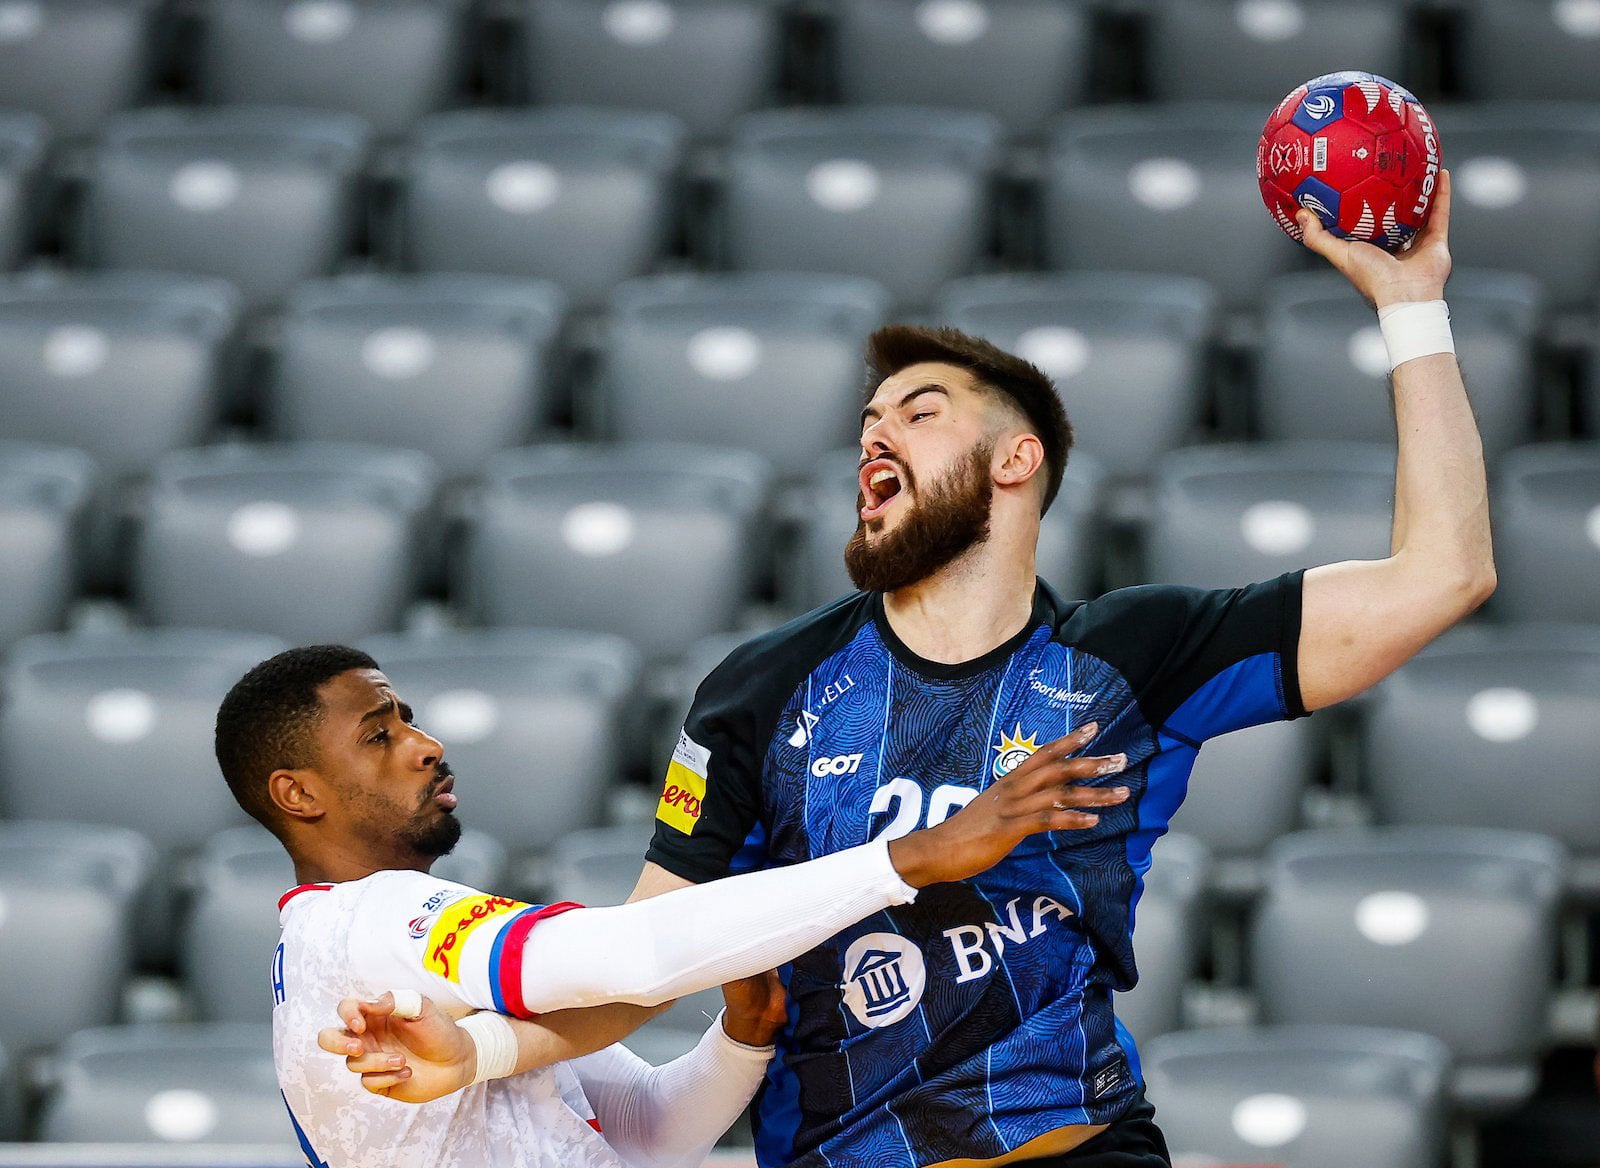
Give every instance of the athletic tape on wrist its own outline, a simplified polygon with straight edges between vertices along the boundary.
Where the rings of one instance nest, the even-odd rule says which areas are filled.
[[[1407,361],[1438,354],[1455,354],[1448,305],[1443,299],[1424,302],[1407,302],[1390,305],[1379,310],[1379,322],[1387,348],[1391,372]]]
[[[500,1014],[487,1011],[468,1016],[458,1023],[466,1031],[473,1041],[477,1054],[474,1084],[508,1076],[516,1069],[517,1043],[515,1032],[509,1020]]]

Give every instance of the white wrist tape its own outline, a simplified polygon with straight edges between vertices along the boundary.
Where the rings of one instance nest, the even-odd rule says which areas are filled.
[[[1388,353],[1391,372],[1407,361],[1438,354],[1455,354],[1455,348],[1447,303],[1443,299],[1423,302],[1407,302],[1390,305],[1379,310],[1379,320]]]
[[[517,1041],[515,1031],[507,1018],[497,1013],[486,1011],[470,1015],[457,1023],[471,1037],[477,1052],[474,1084],[489,1080],[507,1077],[514,1072],[517,1059]]]

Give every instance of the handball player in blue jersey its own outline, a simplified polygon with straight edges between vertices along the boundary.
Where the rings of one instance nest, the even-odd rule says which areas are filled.
[[[1113,1015],[1113,993],[1135,984],[1133,933],[1142,880],[1204,740],[1245,726],[1302,716],[1364,691],[1486,600],[1495,587],[1482,448],[1450,340],[1443,291],[1449,273],[1447,176],[1431,224],[1401,257],[1331,236],[1303,214],[1307,245],[1333,263],[1379,311],[1390,353],[1399,440],[1392,550],[1387,559],[1318,566],[1233,590],[1133,587],[1086,602],[1065,598],[1034,574],[1040,519],[1059,489],[1072,434],[1051,382],[1028,363],[953,330],[889,326],[868,343],[872,382],[861,423],[860,522],[845,555],[860,590],[736,649],[700,686],[670,765],[637,899],[761,867],[786,866],[937,823],[977,799],[1042,743],[1086,730],[1085,754],[1126,757],[1121,772],[1086,781],[1132,791],[1085,829],[1032,837],[986,874],[926,889],[914,904],[885,909],[842,931],[781,969],[789,1013],[756,1105],[757,1156],[762,1168],[976,1168],[994,1165],[1150,1168],[1170,1162],[1143,1090],[1136,1046]]]

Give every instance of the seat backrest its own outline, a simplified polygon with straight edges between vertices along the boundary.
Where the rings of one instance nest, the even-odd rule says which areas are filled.
[[[32,113],[0,112],[0,270],[8,270],[19,266],[32,249],[36,222],[35,217],[49,142],[49,134],[44,120]]]
[[[1035,364],[1054,380],[1074,429],[1076,452],[1087,452],[1118,477],[1147,475],[1156,456],[1192,440],[1206,402],[1209,351],[1216,325],[1217,305],[1209,286],[1198,280],[1148,274],[1077,273],[1062,275],[981,276],[954,282],[941,290],[939,317]]]
[[[815,471],[818,459],[858,435],[862,394],[862,355],[867,335],[888,318],[887,293],[871,282],[857,278],[782,274],[745,274],[721,276],[660,277],[623,284],[611,298],[604,366],[607,430],[620,440],[702,442],[751,450],[767,459],[784,478],[799,479]]]
[[[1442,1039],[1462,1064],[1526,1064],[1542,1050],[1553,979],[1557,906],[1565,860],[1561,846],[1547,837],[1494,829],[1417,827],[1302,832],[1280,839],[1268,853],[1264,895],[1251,930],[1252,975],[1264,1021],[1371,1025],[1418,1030]]]
[[[482,494],[454,589],[479,621],[488,625],[564,627],[622,634],[653,661],[675,656],[700,637],[733,628],[752,591],[754,575],[763,561],[761,516],[770,490],[770,470],[756,455],[718,448],[633,444],[612,446],[556,446],[503,453],[490,462],[483,479]]]
[[[144,472],[163,454],[207,440],[219,414],[222,383],[238,319],[238,296],[222,281],[159,274],[119,273],[11,277],[0,281],[0,379],[7,387],[8,431],[13,437],[83,449],[112,477]]]
[[[80,139],[94,133],[108,114],[137,103],[148,91],[155,39],[152,26],[157,4],[146,2],[127,3],[122,0],[36,0],[13,8],[0,49],[0,109],[29,110],[45,116],[55,136]]]
[[[226,104],[275,105],[341,111],[360,116],[382,135],[402,134],[417,119],[449,104],[458,84],[467,35],[467,4],[429,0],[220,0],[208,8],[200,39],[198,63],[202,93],[211,101]]]
[[[1499,586],[1492,601],[1495,613],[1513,620],[1573,621],[1600,623],[1600,442],[1531,446],[1512,452],[1500,461],[1495,478],[1495,540]]]
[[[1536,99],[1591,102],[1600,100],[1600,76],[1594,68],[1595,37],[1600,36],[1600,14],[1583,0],[1469,0],[1462,6],[1457,25],[1456,51],[1460,81],[1468,97],[1476,99]]]
[[[641,679],[639,654],[619,637],[597,633],[528,629],[496,629],[416,637],[373,638],[364,643],[415,711],[418,723],[445,745],[445,757],[459,778],[462,822],[480,828],[516,854],[551,846],[568,832],[600,823],[606,800],[628,763],[627,720]]]
[[[1285,1162],[1300,1168],[1345,1168],[1350,1162],[1352,1139],[1359,1138],[1361,1164],[1373,1168],[1437,1168],[1444,1163],[1449,1113],[1449,1050],[1439,1041],[1424,1034],[1348,1026],[1283,1026],[1246,1029],[1225,1028],[1166,1035],[1141,1050],[1147,1089],[1176,1162],[1211,1160],[1234,1163]]]
[[[1538,279],[1555,307],[1587,306],[1600,279],[1600,203],[1591,196],[1600,183],[1600,112],[1590,105],[1493,102],[1434,111],[1441,131],[1452,180],[1451,243],[1455,254],[1472,257],[1474,266],[1526,273]]]
[[[662,113],[569,108],[514,111],[468,111],[434,115],[417,126],[405,170],[403,259],[410,268],[426,271],[487,273],[552,280],[579,306],[596,307],[615,283],[650,271],[669,244],[675,221],[678,173],[686,134],[680,122]]]
[[[1144,888],[1137,905],[1135,944],[1140,979],[1132,990],[1116,995],[1115,1013],[1139,1044],[1181,1027],[1184,990],[1195,970],[1205,934],[1204,899],[1210,855],[1204,845],[1191,837],[1173,833],[1157,842],[1154,862],[1144,878]]]
[[[782,573],[794,604],[808,608],[819,606],[855,589],[844,566],[844,548],[858,526],[860,446],[835,452],[819,460],[807,496],[805,529],[792,554],[792,569]],[[1095,594],[1101,571],[1101,507],[1105,475],[1099,463],[1088,453],[1074,452],[1067,461],[1060,493],[1042,520],[1037,555],[1037,574],[1068,597],[1085,598]]]
[[[275,1077],[270,1026],[263,1024],[222,1023],[118,1026],[83,1030],[71,1035],[58,1050],[59,1081],[45,1102],[39,1125],[41,1137],[48,1142],[188,1143],[250,1144],[296,1150],[298,1144]]]
[[[1092,73],[1093,13],[1089,4],[1059,0],[834,0],[829,7],[837,81],[841,98],[848,104],[905,104],[981,110],[1001,120],[1009,134],[1038,135],[1057,110],[1088,98]]]
[[[991,176],[998,162],[999,124],[985,115],[902,107],[760,112],[740,120],[730,143],[725,205],[728,258],[735,269],[845,273],[879,280],[901,306],[928,305],[942,282],[969,273],[989,247],[992,225]]]
[[[774,94],[784,55],[782,6],[770,0],[620,0],[596,5],[590,0],[523,0],[526,65],[535,99],[543,103],[662,110],[681,118],[695,139],[720,138],[739,114],[768,104]]]
[[[1087,109],[1062,119],[1050,145],[1043,192],[1045,254],[1050,267],[1071,270],[1158,272],[1206,279],[1230,305],[1253,303],[1265,279],[1300,268],[1304,251],[1268,229],[1253,162],[1266,111],[1255,104],[1199,102],[1151,108]],[[1228,240],[1227,263],[1218,263],[1217,240]]]
[[[93,158],[76,246],[77,256],[90,266],[178,271],[225,278],[237,286],[251,306],[278,301],[300,280],[329,273],[348,250],[356,224],[358,184],[370,137],[365,124],[349,115],[267,108],[164,109],[127,111],[110,117]]]
[[[1299,826],[1302,799],[1314,776],[1318,759],[1317,738],[1312,723],[1302,720],[1253,726],[1208,740],[1198,754],[1184,801],[1173,819],[1175,829],[1200,840],[1219,856],[1257,857],[1275,839]]]
[[[1600,784],[1594,783],[1592,760],[1600,756],[1600,722],[1595,715],[1600,686],[1600,630],[1587,626],[1522,626],[1461,629],[1423,651],[1376,687],[1365,718],[1364,751],[1374,805],[1382,822],[1398,824],[1453,824],[1538,832],[1557,838],[1575,852],[1600,856]],[[1518,797],[1508,800],[1505,782],[1514,775]]]
[[[155,851],[140,835],[125,829],[73,823],[19,820],[0,824],[0,960],[7,972],[0,980],[0,1044],[18,1056],[52,1045],[79,1026],[109,1023],[118,1013],[123,985],[133,965],[134,905],[153,875]]]
[[[1409,0],[1342,0],[1328,5],[1301,0],[1156,0],[1145,4],[1146,75],[1152,95],[1161,101],[1206,100],[1245,100],[1263,103],[1262,120],[1273,103],[1309,79],[1347,68],[1359,60],[1362,69],[1389,77],[1399,77],[1408,63]]]
[[[424,452],[449,476],[469,476],[494,451],[538,438],[550,417],[557,343],[565,308],[564,297],[552,283],[496,277],[494,276],[349,277],[301,284],[290,297],[269,404],[269,426],[279,439],[371,442]]]
[[[1276,439],[1333,438],[1386,443],[1394,440],[1394,418],[1388,388],[1389,369],[1386,345],[1371,309],[1338,273],[1322,272],[1282,276],[1263,289],[1264,326],[1256,393],[1256,414],[1265,437]],[[1470,391],[1486,456],[1491,460],[1528,439],[1533,427],[1539,378],[1537,336],[1542,324],[1543,297],[1537,281],[1519,274],[1462,271],[1451,277],[1450,316],[1459,360]]]
[[[1156,473],[1156,518],[1149,535],[1148,574],[1150,581],[1208,587],[1239,586],[1305,567],[1350,559],[1383,558],[1391,542],[1394,450],[1375,444],[1306,441],[1194,447],[1165,456]]]
[[[270,976],[279,932],[277,899],[295,883],[293,864],[281,843],[262,827],[251,824],[225,830],[208,839],[194,866],[194,887],[187,914],[181,926],[180,962],[184,983],[193,996],[200,1020],[270,1022],[273,999]]]
[[[8,646],[23,635],[60,628],[77,589],[80,564],[79,529],[90,500],[96,476],[93,463],[79,451],[0,441],[0,594],[6,598],[0,606],[0,647]]]
[[[139,614],[152,624],[265,631],[296,643],[346,640],[397,627],[419,581],[419,527],[436,489],[436,472],[426,456],[410,451],[312,442],[279,446],[218,447],[179,452],[160,461],[152,480],[147,514],[135,558],[133,593]]]

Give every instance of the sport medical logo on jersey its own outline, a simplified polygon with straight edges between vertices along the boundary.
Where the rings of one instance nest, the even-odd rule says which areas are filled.
[[[507,918],[529,907],[527,903],[508,898],[481,894],[463,898],[442,911],[428,933],[424,958],[426,968],[450,980],[460,982],[460,954],[472,932],[486,920],[493,918]]]
[[[657,819],[687,835],[692,834],[699,820],[706,791],[710,751],[690,738],[685,730],[681,732],[667,774],[662,797],[657,809]]]

